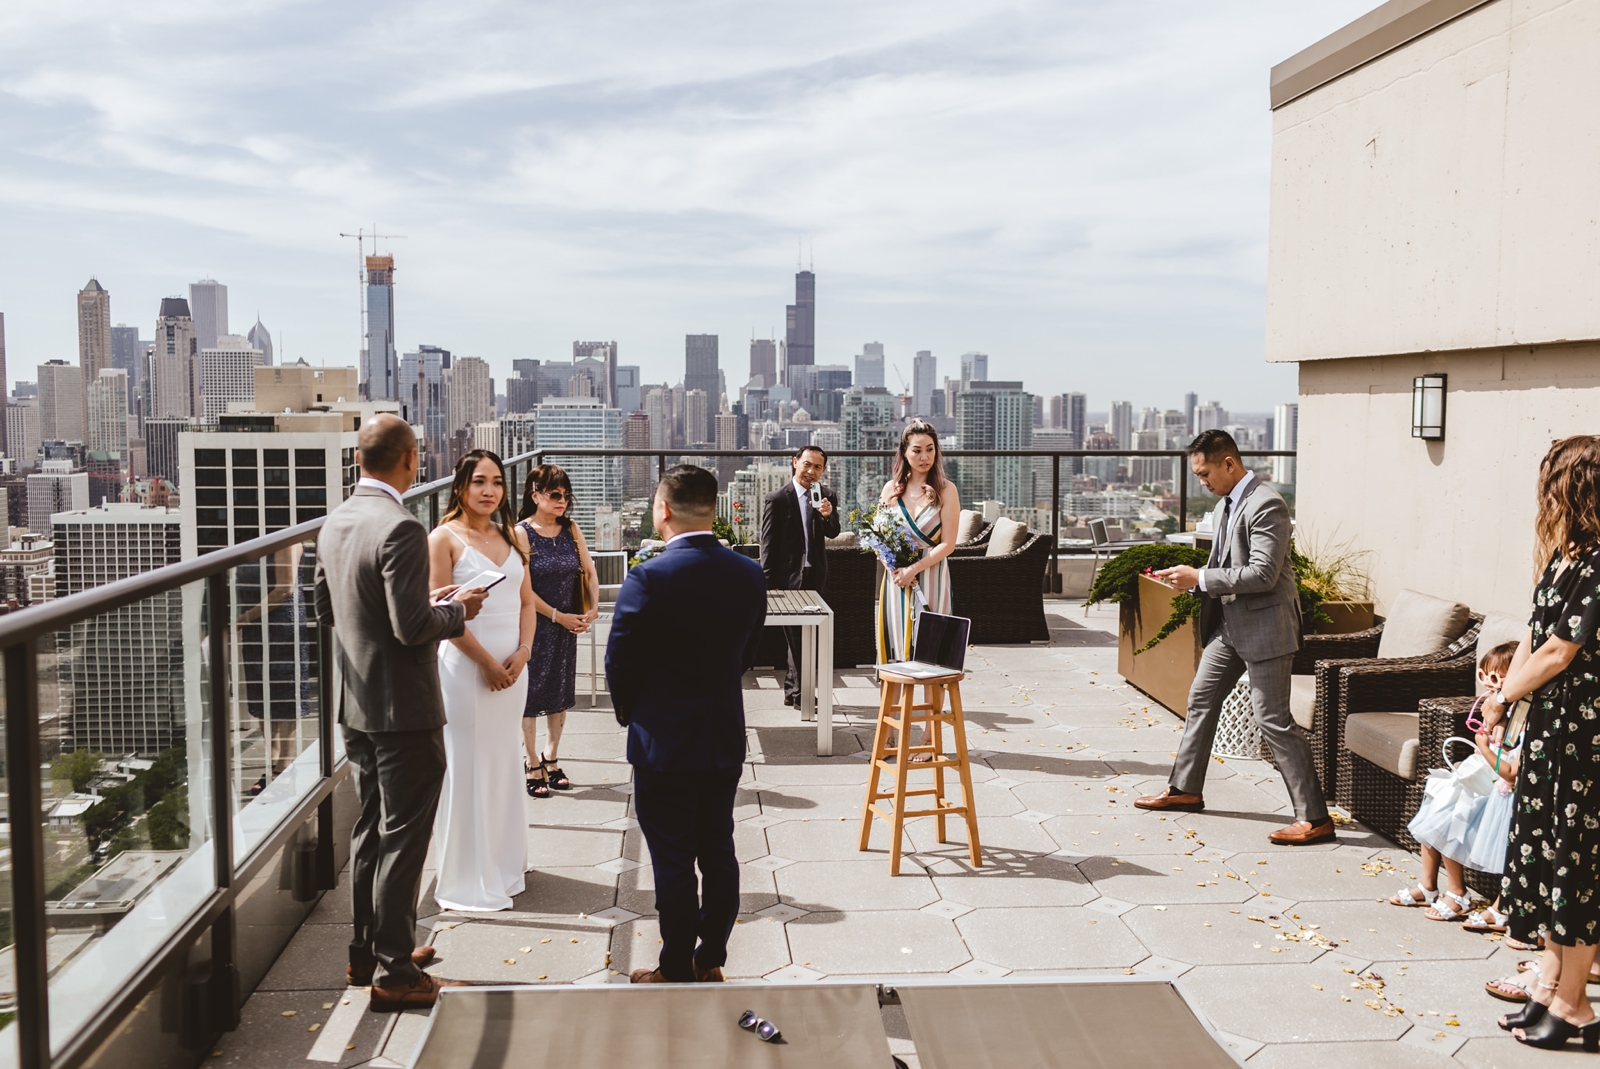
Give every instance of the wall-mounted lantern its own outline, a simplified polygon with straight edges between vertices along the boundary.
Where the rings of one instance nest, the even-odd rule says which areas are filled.
[[[1445,427],[1445,401],[1447,376],[1443,374],[1429,374],[1415,377],[1413,385],[1412,422],[1411,437],[1429,440],[1443,440]]]

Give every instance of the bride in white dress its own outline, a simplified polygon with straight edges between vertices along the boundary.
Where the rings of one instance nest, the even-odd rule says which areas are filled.
[[[440,645],[439,668],[447,721],[444,731],[447,766],[434,828],[437,869],[436,901],[445,909],[483,911],[510,909],[513,897],[524,890],[527,853],[521,737],[527,682],[523,670],[530,654],[536,619],[536,605],[526,569],[528,547],[510,512],[501,458],[486,450],[472,450],[457,465],[448,506],[441,523],[430,535],[430,588],[468,584],[486,570],[507,576],[491,588],[478,616],[467,623],[463,636]]]

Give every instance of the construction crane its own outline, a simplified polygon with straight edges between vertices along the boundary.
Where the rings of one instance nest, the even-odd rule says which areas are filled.
[[[355,238],[358,243],[358,287],[359,333],[361,344],[361,354],[365,354],[369,345],[369,336],[365,295],[365,240],[370,238],[373,242],[374,254],[377,255],[377,243],[380,238],[387,240],[406,239],[407,235],[383,235],[378,233],[375,224],[370,233],[361,227],[354,233],[341,232],[339,236],[343,238]],[[366,372],[364,361],[358,356],[358,376]],[[364,392],[368,383],[362,382],[359,388]]]
[[[891,365],[894,371],[902,386],[902,394],[909,395],[911,390],[903,374],[900,370],[897,365]]]

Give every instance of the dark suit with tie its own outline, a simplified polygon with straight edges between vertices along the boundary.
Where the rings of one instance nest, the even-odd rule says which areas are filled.
[[[1208,565],[1202,571],[1200,630],[1204,649],[1188,698],[1187,719],[1170,782],[1174,792],[1201,794],[1222,704],[1245,671],[1249,671],[1253,712],[1278,765],[1298,818],[1316,825],[1327,821],[1326,803],[1317,780],[1309,745],[1295,724],[1290,711],[1290,679],[1293,659],[1301,644],[1301,619],[1298,592],[1290,559],[1291,523],[1286,503],[1278,493],[1254,477],[1238,490],[1237,506],[1229,496],[1218,513],[1221,518]]]
[[[741,677],[765,621],[765,585],[757,563],[725,547],[707,531],[672,540],[658,556],[630,570],[618,596],[606,652],[606,673],[617,716],[628,725],[627,757],[634,767],[635,811],[651,853],[662,942],[659,970],[669,981],[693,980],[693,966],[706,971],[724,965],[727,942],[739,909],[739,870],[733,842],[733,807],[746,750]],[[695,866],[699,865],[702,894],[697,892]]]
[[[840,534],[840,514],[836,492],[824,491],[823,497],[833,505],[831,515],[824,517],[812,509],[808,498],[802,504],[796,481],[792,480],[765,498],[761,534],[761,565],[768,590],[825,590],[827,576],[826,539]],[[784,684],[785,699],[799,699],[801,628],[785,627],[784,633],[788,651],[788,669]]]

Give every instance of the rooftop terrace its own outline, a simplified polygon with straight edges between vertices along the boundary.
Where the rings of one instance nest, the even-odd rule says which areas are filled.
[[[976,647],[963,693],[971,738],[985,865],[972,869],[956,821],[948,844],[936,844],[930,819],[908,824],[911,849],[899,877],[888,876],[887,829],[878,823],[868,853],[856,850],[868,743],[877,694],[869,668],[837,671],[835,757],[815,757],[816,730],[782,705],[778,677],[764,671],[746,677],[750,755],[736,814],[744,909],[730,947],[729,979],[747,983],[942,974],[973,978],[1153,974],[1172,977],[1240,1059],[1253,1066],[1514,1066],[1539,1060],[1493,1025],[1505,1006],[1483,994],[1483,981],[1513,972],[1517,955],[1497,942],[1380,902],[1418,872],[1416,859],[1358,824],[1340,828],[1340,843],[1293,850],[1269,846],[1265,833],[1291,819],[1280,778],[1263,762],[1219,760],[1209,774],[1206,814],[1162,817],[1132,809],[1133,797],[1162,787],[1182,722],[1115,674],[1115,613],[1050,600],[1048,645]],[[580,680],[579,709],[569,718],[562,762],[575,784],[570,794],[526,802],[533,871],[515,912],[465,915],[438,912],[425,875],[419,935],[439,948],[438,976],[483,983],[622,984],[631,968],[654,964],[658,946],[648,854],[632,817],[622,734],[602,696],[590,712]],[[225,1066],[406,1066],[427,1018],[365,1013],[365,994],[342,986],[350,906],[344,882],[328,891],[244,1006],[242,1025],[221,1039],[212,1063]],[[890,1016],[893,1051],[917,1067],[908,1031]]]

